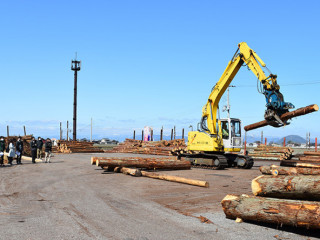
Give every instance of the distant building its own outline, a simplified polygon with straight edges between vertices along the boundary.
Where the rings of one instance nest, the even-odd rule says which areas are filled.
[[[102,140],[101,138],[100,144],[104,144],[117,145],[119,142],[115,140],[111,140],[108,138],[103,138]]]

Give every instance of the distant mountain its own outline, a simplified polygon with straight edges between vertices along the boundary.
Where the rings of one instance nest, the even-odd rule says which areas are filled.
[[[306,143],[306,139],[303,138],[303,137],[296,135],[289,135],[285,137],[286,139],[286,143],[288,143],[290,141],[294,143],[298,143],[303,144],[301,143]],[[282,144],[284,140],[284,138],[282,138],[276,143],[281,144]]]

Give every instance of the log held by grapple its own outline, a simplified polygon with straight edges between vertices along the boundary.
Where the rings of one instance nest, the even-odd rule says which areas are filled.
[[[297,109],[297,110],[285,113],[280,116],[281,121],[286,122],[286,121],[295,117],[296,117],[308,114],[313,112],[318,111],[319,108],[317,104],[312,104],[314,105],[311,105]],[[262,121],[245,126],[244,129],[246,131],[254,130],[255,129],[266,126],[271,125],[271,122],[266,121],[268,120],[264,120]]]

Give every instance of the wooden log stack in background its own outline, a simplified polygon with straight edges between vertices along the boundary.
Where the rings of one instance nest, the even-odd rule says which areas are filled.
[[[70,141],[64,141],[60,140],[58,144],[58,146],[57,150],[61,153],[92,153],[105,152],[100,148],[92,146],[95,144],[92,142],[88,142]]]
[[[293,155],[293,149],[288,147],[278,147],[262,145],[257,146],[259,147],[254,148],[254,151],[248,154],[250,156],[255,160],[276,160],[278,161],[291,159]]]
[[[105,152],[116,153],[126,153],[143,154],[158,155],[167,156],[171,156],[172,154],[172,150],[178,148],[184,148],[186,147],[185,140],[183,139],[179,139],[167,141],[166,140],[160,141],[150,141],[146,142],[138,140],[128,139],[127,139],[122,143],[110,150],[105,151]]]
[[[26,156],[31,156],[31,152],[30,143],[32,139],[33,135],[27,135],[25,136],[20,136],[20,137],[23,142],[23,155]],[[4,138],[6,147],[7,148],[10,141],[12,141],[15,147],[17,142],[18,136],[9,136]]]

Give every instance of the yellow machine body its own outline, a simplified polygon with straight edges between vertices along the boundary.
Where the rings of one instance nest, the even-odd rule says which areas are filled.
[[[229,63],[219,80],[214,87],[208,98],[207,102],[202,109],[201,127],[202,131],[192,131],[188,133],[188,150],[193,151],[216,152],[224,153],[225,152],[240,152],[240,146],[234,147],[224,146],[222,135],[221,121],[217,119],[217,114],[220,100],[222,96],[243,64],[245,63],[248,67],[256,76],[266,90],[279,90],[279,86],[277,83],[276,75],[271,74],[267,77],[261,67],[266,67],[266,65],[260,58],[245,42],[238,43],[238,49]]]

